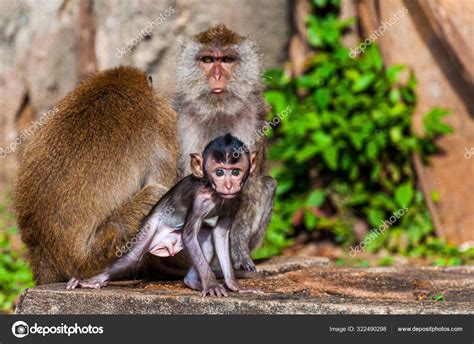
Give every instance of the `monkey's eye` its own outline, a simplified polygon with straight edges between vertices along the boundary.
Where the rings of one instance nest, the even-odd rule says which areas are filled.
[[[234,176],[238,176],[240,174],[240,170],[238,169],[233,169],[232,172],[233,177]]]
[[[216,176],[220,177],[224,175],[224,171],[222,169],[218,169],[218,171],[217,169],[215,173],[216,175]]]
[[[207,63],[211,63],[213,60],[211,56],[203,56],[201,59],[202,62]]]
[[[222,58],[222,62],[225,63],[231,63],[235,62],[236,58],[231,56],[225,56]]]

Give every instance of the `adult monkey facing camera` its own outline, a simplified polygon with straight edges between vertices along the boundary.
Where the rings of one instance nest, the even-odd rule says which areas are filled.
[[[28,249],[28,255],[35,278],[39,284],[66,281],[72,276],[88,277],[97,274],[117,258],[117,248],[122,247],[136,235],[144,218],[177,178],[176,162],[178,158],[178,144],[176,138],[176,115],[164,100],[155,94],[145,74],[138,69],[127,67],[117,67],[97,74],[77,87],[58,104],[58,111],[31,139],[25,149],[18,172],[14,194],[14,205],[22,239]]]
[[[266,155],[266,138],[256,135],[264,124],[267,108],[263,98],[263,86],[261,80],[261,60],[255,43],[251,38],[239,36],[221,24],[198,34],[183,42],[177,64],[177,93],[173,105],[178,115],[178,135],[181,151],[179,165],[181,177],[190,173],[190,153],[202,150],[210,140],[228,132],[242,140],[250,150],[259,152],[259,159],[254,177],[250,178],[243,191],[242,197],[243,201],[235,220],[231,234],[231,251],[234,268],[249,271],[256,271],[255,266],[249,253],[260,244],[267,229],[273,208],[273,202],[276,184],[273,178],[267,176]]]
[[[216,252],[222,270],[226,286],[229,290],[237,292],[258,292],[257,290],[241,288],[235,277],[230,256],[229,235],[236,212],[241,205],[240,193],[249,176],[255,172],[257,157],[257,152],[249,153],[240,140],[228,134],[211,141],[205,148],[203,154],[191,154],[191,174],[185,177],[160,199],[144,222],[140,233],[143,234],[129,252],[114,262],[100,274],[88,279],[71,278],[66,287],[68,289],[75,289],[76,287],[99,288],[106,285],[108,281],[115,279],[139,266],[148,253],[161,257],[173,256],[184,248],[193,263],[185,278],[185,282],[190,288],[201,291],[204,296],[228,296],[226,289],[218,283],[210,265]],[[203,221],[216,216],[218,220],[216,227],[211,229]],[[167,215],[168,209],[173,209]]]

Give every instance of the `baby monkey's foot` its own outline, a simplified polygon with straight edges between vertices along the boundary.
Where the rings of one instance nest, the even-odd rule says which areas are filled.
[[[198,279],[199,278],[194,278],[191,276],[186,276],[184,279],[184,283],[190,288],[194,290],[201,291],[203,290],[201,283]]]
[[[68,282],[66,286],[66,289],[70,290],[74,289],[78,287],[85,288],[99,289],[102,287],[106,286],[108,282],[107,281],[97,277],[93,277],[89,279],[82,280],[78,278],[72,277]]]
[[[227,291],[226,290],[222,285],[217,282],[213,282],[202,288],[202,295],[205,296],[210,295],[208,296],[215,297],[227,297],[228,295]]]

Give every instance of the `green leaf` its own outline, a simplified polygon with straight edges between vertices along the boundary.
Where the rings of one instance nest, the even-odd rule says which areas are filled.
[[[329,103],[330,99],[330,91],[326,88],[320,88],[322,89],[318,89],[315,93],[316,104],[318,105],[319,109],[323,110],[326,109]]]
[[[327,6],[327,0],[313,0],[313,4],[318,7],[321,8],[323,8]]]
[[[316,222],[316,218],[314,214],[313,213],[309,211],[305,211],[304,215],[304,219],[305,227],[310,230],[314,229],[315,227]]]
[[[322,153],[323,158],[328,166],[331,170],[336,170],[338,167],[338,157],[339,151],[337,147],[335,145],[324,150]]]
[[[309,28],[307,31],[308,36],[308,40],[310,44],[316,47],[321,47],[323,44],[323,33],[319,28],[313,27],[309,27]]]
[[[414,191],[412,186],[410,183],[406,183],[396,188],[395,193],[395,198],[399,206],[402,207],[406,206],[407,207],[409,206],[414,195]]]
[[[327,147],[327,146],[331,145],[333,141],[331,136],[326,134],[323,132],[317,131],[319,132],[315,132],[312,136],[312,138],[315,144],[316,144],[321,148]]]
[[[405,70],[405,66],[400,64],[395,64],[397,65],[393,65],[388,68],[387,69],[386,74],[389,81],[392,85],[396,83],[398,80],[400,72],[403,72],[401,71]]]
[[[439,203],[440,197],[439,192],[437,191],[432,191],[431,193],[431,197],[434,203]]]
[[[371,225],[377,227],[383,222],[385,213],[382,211],[378,209],[369,209],[368,215],[369,221]]]
[[[376,157],[378,152],[378,148],[377,144],[373,141],[370,141],[367,145],[366,151],[368,159],[375,160]]]
[[[360,78],[360,79],[356,81],[356,83],[352,86],[352,90],[355,92],[360,92],[368,88],[372,83],[375,78],[375,74],[370,72],[365,74]]]
[[[443,118],[449,115],[449,111],[445,109],[439,108],[434,108],[426,114],[423,119],[424,128],[426,136],[432,138],[441,135],[453,132],[453,128],[449,125],[442,122]]]
[[[377,44],[372,44],[372,45],[366,53],[367,58],[371,60],[371,63],[377,71],[381,71],[383,67],[383,61],[382,57],[380,53],[380,50]]]
[[[319,151],[319,147],[317,146],[305,146],[303,149],[298,152],[296,156],[296,160],[300,163],[304,162],[311,158]]]
[[[402,132],[400,127],[391,127],[389,131],[389,135],[392,142],[397,143],[401,141],[402,137]]]
[[[283,92],[277,91],[269,91],[265,93],[266,99],[266,100],[273,108],[276,113],[280,113],[285,109],[286,105],[286,98]]]
[[[325,199],[325,195],[323,191],[319,189],[315,189],[317,190],[312,191],[308,197],[306,201],[306,205],[309,206],[315,206],[319,207],[323,204]]]

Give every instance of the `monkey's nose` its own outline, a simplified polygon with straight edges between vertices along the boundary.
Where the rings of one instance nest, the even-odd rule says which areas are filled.
[[[215,69],[214,67],[213,73],[213,77],[215,80],[219,81],[222,75],[222,74],[219,68],[217,66]]]
[[[225,188],[230,191],[232,188],[232,184],[230,183],[226,184],[225,183]]]

